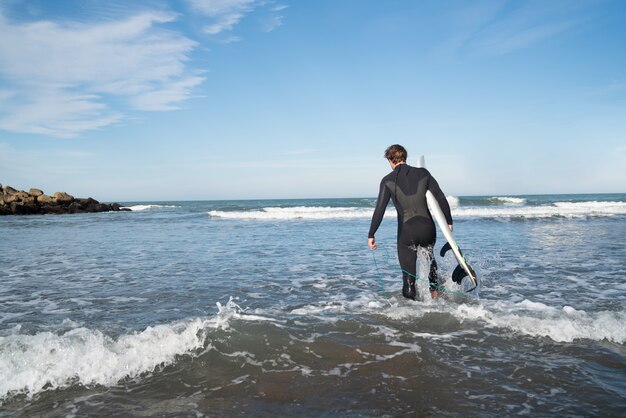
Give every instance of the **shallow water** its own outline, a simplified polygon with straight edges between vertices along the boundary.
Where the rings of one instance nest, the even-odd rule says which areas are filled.
[[[80,416],[325,415],[370,416],[423,415],[450,416],[519,414],[604,416],[621,415],[626,408],[626,287],[625,272],[626,195],[454,198],[455,236],[478,273],[482,286],[470,295],[448,280],[446,298],[429,300],[426,281],[419,281],[420,301],[414,302],[400,298],[401,279],[395,257],[395,214],[391,208],[376,238],[382,247],[374,253],[367,248],[366,237],[374,201],[369,199],[279,201],[127,203],[133,212],[64,216],[0,217],[0,229],[6,238],[0,244],[0,415]],[[438,260],[443,277],[449,277],[455,265],[450,254]]]

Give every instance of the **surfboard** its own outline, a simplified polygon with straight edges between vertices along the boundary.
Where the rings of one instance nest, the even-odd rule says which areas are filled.
[[[432,192],[427,190],[426,195],[427,203],[432,216],[435,220],[444,236],[447,242],[441,249],[440,254],[443,258],[448,250],[452,250],[458,264],[452,274],[452,280],[460,285],[463,278],[467,276],[474,287],[467,292],[474,290],[477,286],[478,282],[476,274],[470,264],[463,255],[461,250],[448,226],[445,216]],[[424,156],[420,156],[416,167],[425,168],[425,161]]]

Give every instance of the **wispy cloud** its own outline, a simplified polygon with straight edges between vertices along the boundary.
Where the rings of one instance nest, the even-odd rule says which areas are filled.
[[[74,137],[85,131],[96,129],[124,120],[123,112],[109,107],[106,99],[120,100],[131,110],[169,110],[177,108],[182,101],[190,97],[193,88],[205,80],[201,74],[188,68],[189,54],[196,45],[195,41],[159,26],[174,21],[177,16],[167,13],[144,12],[119,20],[85,23],[67,22],[61,23],[43,20],[21,23],[10,22],[3,16],[0,8],[0,80],[11,86],[0,91],[0,129],[25,133],[35,133],[65,137]]]
[[[205,27],[204,31],[210,35],[216,35],[224,31],[232,30],[237,23],[248,13],[253,10],[257,2],[256,0],[187,0],[193,9],[202,15],[210,19],[211,23]]]
[[[284,16],[278,14],[288,7],[284,5],[273,6],[272,3],[265,0],[186,0],[192,9],[207,19],[211,22],[204,27],[204,32],[212,36],[222,34],[233,30],[238,23],[248,14],[258,8],[265,8],[269,15],[265,18],[261,20],[262,31],[269,32],[282,25]],[[236,36],[228,36],[224,38],[219,38],[224,42],[234,42],[241,39]]]
[[[470,2],[466,7],[456,9],[448,15],[447,20],[452,35],[441,45],[438,52],[445,55],[461,53],[467,54],[497,55],[510,53],[522,49],[532,47],[572,29],[585,22],[589,18],[584,16],[585,5],[566,1],[555,0],[550,2],[531,0],[519,3],[515,3],[503,0],[487,0],[483,1]]]
[[[99,96],[73,94],[60,88],[45,88],[19,92],[14,94],[21,100],[5,100],[0,102],[6,111],[0,114],[0,129],[14,132],[39,134],[70,138],[76,136],[81,132],[96,129],[116,123],[123,119],[123,114],[110,110],[98,100]]]
[[[162,11],[140,10],[133,6],[121,7],[119,2],[108,7],[97,7],[93,17],[84,6],[74,21],[65,17],[43,18],[41,13],[29,14],[30,20],[10,20],[7,13],[8,5],[0,6],[0,129],[13,132],[49,135],[60,137],[75,137],[86,131],[102,128],[125,121],[128,111],[167,111],[179,108],[182,102],[195,96],[196,88],[206,79],[203,72],[192,69],[190,64],[191,54],[198,46],[198,42],[173,29],[172,23],[187,16]],[[283,24],[280,12],[287,7],[270,0],[186,0],[193,11],[208,22],[204,31],[220,43],[238,42],[242,39],[232,31],[244,17],[256,9],[262,9],[260,20],[261,30],[268,32]]]

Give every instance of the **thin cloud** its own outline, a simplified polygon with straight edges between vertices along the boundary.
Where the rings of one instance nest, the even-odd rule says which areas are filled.
[[[284,16],[278,15],[268,18],[263,24],[263,31],[268,33],[271,32],[282,25],[283,23]]]
[[[234,27],[245,15],[253,10],[256,2],[255,0],[187,0],[192,8],[202,15],[212,20],[211,24],[207,25],[203,30],[210,35],[216,35],[222,32],[232,30]]]
[[[98,101],[99,97],[94,95],[81,95],[69,93],[61,89],[52,89],[15,93],[15,96],[21,96],[22,103],[15,100],[0,101],[1,107],[7,109],[6,115],[0,118],[0,129],[15,132],[47,135],[68,138],[75,137],[81,132],[100,128],[117,123],[123,119],[122,114],[108,109],[105,105]]]
[[[205,80],[200,74],[188,68],[189,53],[197,46],[195,41],[172,31],[162,29],[158,26],[176,19],[174,14],[146,12],[122,19],[93,23],[40,21],[21,23],[9,22],[0,12],[0,78],[9,82],[11,86],[0,93],[0,129],[24,133],[36,133],[64,137],[74,137],[85,131],[96,129],[124,120],[122,112],[107,107],[107,98],[121,99],[131,110],[171,110],[190,97],[193,88]]]
[[[490,24],[480,30],[471,42],[471,48],[478,52],[495,55],[508,53],[533,46],[569,30],[580,24],[582,20],[545,6],[529,3],[524,7],[510,12],[497,21]]]
[[[270,15],[265,21],[263,25],[263,32],[270,32],[283,25],[284,15],[278,14],[289,7],[286,5],[279,5],[271,8]]]
[[[284,17],[278,14],[289,6],[283,5],[271,6],[273,2],[269,2],[265,0],[186,0],[193,11],[208,19],[210,23],[204,27],[204,32],[209,35],[216,36],[231,31],[249,14],[258,8],[265,8],[270,15],[261,21],[261,30],[265,32],[270,32],[282,25]],[[239,41],[241,38],[234,36],[229,36],[221,40],[224,43]],[[220,37],[216,39],[220,41]]]
[[[471,2],[467,7],[456,10],[451,14],[447,16],[447,22],[451,27],[451,36],[440,45],[438,53],[444,55],[464,53],[487,55],[498,55],[511,53],[518,50],[535,46],[549,39],[571,30],[585,22],[589,17],[584,17],[584,4],[578,5],[568,1],[526,1],[515,7],[509,2],[498,0]]]

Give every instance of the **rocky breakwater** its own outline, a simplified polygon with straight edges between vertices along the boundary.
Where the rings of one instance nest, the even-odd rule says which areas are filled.
[[[108,204],[103,204],[92,198],[76,198],[64,192],[57,192],[52,195],[47,195],[41,190],[32,188],[27,192],[21,190],[17,190],[9,186],[2,186],[0,183],[0,215],[18,215],[88,213],[127,210],[116,203]]]

